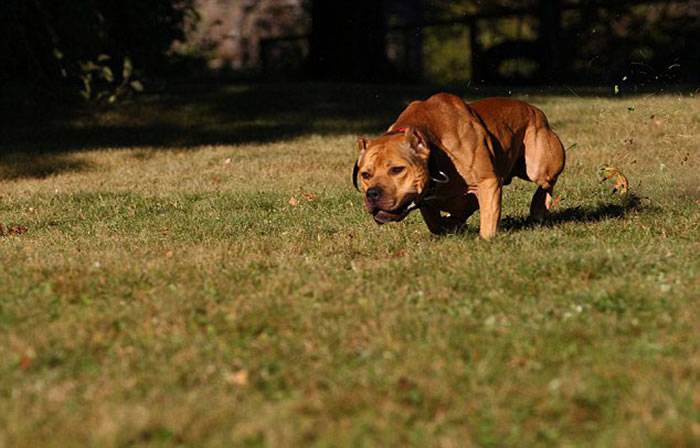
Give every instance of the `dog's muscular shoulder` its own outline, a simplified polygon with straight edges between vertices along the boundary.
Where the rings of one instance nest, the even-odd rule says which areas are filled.
[[[489,142],[489,132],[481,119],[474,109],[457,96],[445,93],[439,93],[423,101],[414,101],[400,114],[395,123],[391,125],[389,129],[414,127],[422,131],[434,146],[439,148],[450,156],[459,174],[469,183],[475,184],[484,176],[491,176],[495,175],[492,161],[495,150]]]

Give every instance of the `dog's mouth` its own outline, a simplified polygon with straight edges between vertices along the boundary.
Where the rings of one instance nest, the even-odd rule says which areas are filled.
[[[381,225],[390,222],[397,222],[403,220],[413,209],[415,205],[414,200],[408,200],[405,204],[398,208],[393,210],[385,210],[377,208],[372,213],[374,219],[377,224]]]

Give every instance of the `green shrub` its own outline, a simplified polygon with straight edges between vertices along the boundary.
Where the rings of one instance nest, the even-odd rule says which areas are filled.
[[[0,15],[0,59],[4,60],[0,80],[3,85],[20,86],[25,98],[66,100],[71,98],[104,99],[114,100],[133,90],[141,90],[142,84],[134,79],[134,66],[144,75],[157,74],[165,69],[169,49],[173,41],[183,36],[183,25],[189,14],[193,14],[192,0],[151,0],[147,2],[136,0],[111,1],[105,0],[76,0],[69,2],[55,2],[47,0],[4,0],[4,14]]]

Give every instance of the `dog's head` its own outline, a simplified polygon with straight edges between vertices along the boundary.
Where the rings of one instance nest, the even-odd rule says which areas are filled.
[[[359,156],[353,170],[353,183],[365,196],[365,206],[378,224],[405,219],[408,213],[410,205],[421,196],[429,181],[428,161],[430,150],[424,135],[416,128],[406,128],[374,139],[358,138]]]

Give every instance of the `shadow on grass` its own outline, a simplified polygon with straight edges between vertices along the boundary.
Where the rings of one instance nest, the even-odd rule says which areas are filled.
[[[133,101],[106,108],[97,108],[67,111],[46,111],[32,115],[19,113],[0,121],[0,175],[12,177],[41,177],[60,172],[81,170],[89,167],[55,154],[68,154],[81,151],[117,148],[146,149],[150,151],[179,150],[216,145],[261,144],[287,140],[310,134],[327,135],[363,134],[374,135],[382,133],[411,100],[425,98],[439,90],[447,91],[471,98],[508,94],[561,95],[559,90],[473,87],[465,91],[464,87],[440,88],[429,86],[334,84],[312,83],[225,85],[190,82],[170,87],[167,93],[144,95]],[[29,161],[13,156],[17,154],[31,154],[37,156]],[[598,90],[591,90],[590,94],[603,94]]]
[[[106,108],[97,108],[11,117],[0,123],[0,178],[41,177],[67,171],[78,171],[89,167],[78,162],[71,162],[69,154],[81,151],[117,148],[146,149],[150,151],[183,150],[213,145],[261,144],[292,139],[305,135],[377,134],[383,131],[410,100],[428,95],[431,91],[427,87],[305,83],[287,84],[219,85],[211,84],[199,85],[187,84],[171,87],[167,93],[144,95],[133,101]]]
[[[499,231],[508,232],[514,232],[532,229],[540,227],[552,227],[568,223],[590,223],[603,221],[609,219],[620,219],[632,213],[637,213],[643,210],[648,211],[656,208],[642,204],[642,198],[631,193],[618,204],[607,203],[609,204],[600,203],[595,206],[576,206],[552,212],[545,222],[541,223],[535,222],[526,217],[503,217],[499,223]],[[452,235],[479,235],[479,222],[473,216],[469,222],[474,223],[460,226],[458,230],[442,235],[432,235],[436,238],[441,238]]]
[[[71,154],[37,154],[11,153],[7,155],[0,155],[0,179],[38,178],[39,179],[66,172],[77,172],[89,170],[93,164],[83,160],[76,160]]]
[[[160,95],[145,95],[136,101],[101,110],[87,109],[69,114],[65,117],[51,119],[41,124],[27,123],[1,129],[4,152],[66,152],[94,149],[122,147],[148,147],[165,150],[220,144],[266,143],[294,138],[308,134],[378,133],[386,128],[410,100],[427,95],[426,88],[375,85],[309,84],[261,84],[257,85],[210,86],[206,88],[182,86]]]
[[[548,227],[574,222],[583,223],[597,222],[609,219],[618,218],[622,218],[631,213],[635,213],[648,208],[642,205],[642,201],[640,197],[631,194],[618,204],[614,204],[610,203],[606,204],[600,203],[595,206],[579,206],[553,211],[544,223],[540,224],[532,221],[526,217],[506,217],[501,220],[500,228],[506,231],[517,231],[524,230],[541,226]]]

